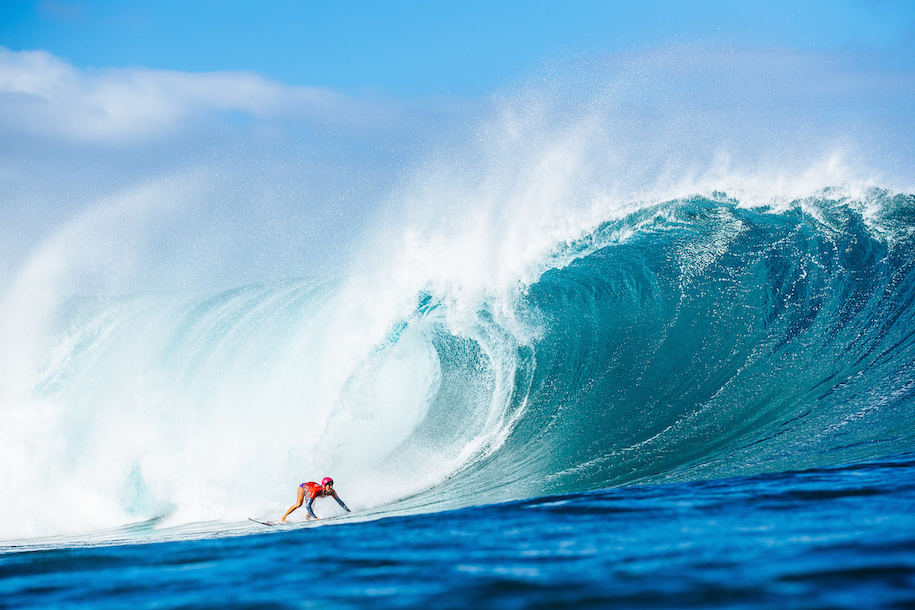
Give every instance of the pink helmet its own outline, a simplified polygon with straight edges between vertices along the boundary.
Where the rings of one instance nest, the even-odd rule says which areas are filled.
[[[327,484],[333,484],[333,479],[329,477],[325,477],[322,481],[322,486],[327,486]]]

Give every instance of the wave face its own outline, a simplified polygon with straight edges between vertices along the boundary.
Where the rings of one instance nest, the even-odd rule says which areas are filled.
[[[828,190],[778,208],[744,206],[722,193],[641,205],[599,223],[576,240],[556,244],[506,299],[483,295],[461,298],[428,279],[383,300],[376,282],[358,278],[329,282],[290,280],[211,294],[142,293],[111,299],[69,298],[48,324],[35,378],[4,394],[2,440],[7,521],[1,533],[6,539],[87,531],[155,518],[166,524],[228,521],[284,509],[300,481],[332,474],[349,506],[364,510],[429,510],[629,484],[793,470],[894,455],[915,449],[915,430],[910,413],[915,395],[915,240],[915,196],[873,190],[856,199]]]
[[[827,194],[797,202],[778,212],[767,209],[743,209],[722,195],[679,200],[641,210],[621,220],[607,223],[571,249],[582,251],[568,266],[545,273],[526,295],[523,305],[542,319],[543,336],[534,344],[535,366],[525,414],[502,451],[483,471],[484,478],[511,480],[506,496],[601,488],[625,483],[724,477],[739,474],[793,470],[896,454],[913,449],[912,401],[915,396],[914,344],[913,197],[873,193],[869,203],[831,199]]]

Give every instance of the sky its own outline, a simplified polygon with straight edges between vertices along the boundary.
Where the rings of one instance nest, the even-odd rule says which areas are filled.
[[[102,269],[74,275],[113,283],[114,288],[222,286],[312,273],[336,260],[373,227],[388,223],[393,200],[411,215],[427,208],[431,217],[447,216],[466,204],[463,194],[483,185],[501,184],[507,176],[537,177],[544,163],[561,168],[570,159],[581,161],[562,180],[627,185],[635,193],[648,181],[684,182],[686,174],[726,166],[732,174],[769,166],[779,182],[786,169],[856,162],[869,173],[876,167],[886,183],[911,185],[915,138],[915,3],[904,0],[757,1],[453,1],[425,2],[174,0],[2,0],[0,12],[0,291],[50,248],[71,253],[103,242],[96,257],[76,256]],[[530,188],[521,183],[493,190],[509,200]],[[829,168],[828,179],[846,175]]]
[[[547,63],[573,58],[681,45],[730,45],[825,50],[851,49],[858,53],[879,55],[885,64],[915,65],[915,4],[906,0],[770,0],[765,2],[730,0],[683,2],[675,0],[623,1],[462,0],[369,2],[365,1],[269,0],[261,2],[230,0],[99,0],[4,0],[0,5],[0,45],[14,51],[45,50],[81,68],[122,68],[134,66],[188,72],[247,70],[287,84],[330,88],[354,95],[371,88],[394,97],[441,95],[474,96],[487,95]]]

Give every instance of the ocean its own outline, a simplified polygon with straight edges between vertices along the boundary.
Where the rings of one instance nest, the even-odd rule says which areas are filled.
[[[548,607],[705,608],[904,608],[912,606],[914,465],[911,458],[868,462],[844,467],[684,483],[636,486],[560,495],[447,511],[356,522],[332,521],[325,525],[270,528],[243,524],[223,525],[223,532],[206,536],[173,533],[170,540],[155,541],[154,522],[117,533],[122,539],[99,545],[50,543],[40,550],[4,549],[0,586],[6,607],[335,607],[544,608]]]
[[[765,205],[717,190],[663,200],[634,201],[588,216],[588,223],[508,236],[515,258],[489,253],[476,262],[472,255],[493,241],[455,250],[473,234],[406,235],[381,269],[330,278],[288,278],[216,290],[139,291],[115,295],[69,294],[40,315],[41,339],[28,356],[37,374],[6,390],[3,414],[4,518],[0,528],[0,606],[77,608],[334,607],[915,608],[915,312],[915,195],[876,187],[853,189],[841,185]],[[319,522],[306,522],[301,508],[286,526],[266,527],[247,518],[277,520],[294,500],[297,484],[331,475],[352,516],[327,499],[315,501]]]

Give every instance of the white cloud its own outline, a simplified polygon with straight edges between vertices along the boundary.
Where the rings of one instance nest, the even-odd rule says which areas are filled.
[[[78,68],[45,51],[28,51],[16,52],[0,47],[0,132],[90,141],[154,138],[172,132],[190,119],[214,113],[240,112],[262,119],[276,118],[346,122],[375,118],[388,113],[383,109],[322,88],[286,85],[248,72],[191,73],[140,68],[95,70]]]

